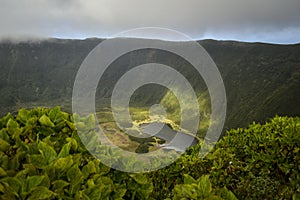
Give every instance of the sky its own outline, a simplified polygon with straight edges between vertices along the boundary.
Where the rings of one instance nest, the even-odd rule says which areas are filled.
[[[39,0],[0,0],[0,39],[12,38],[14,39],[54,37],[61,38],[75,38],[82,39],[92,37],[107,38],[112,37],[122,31],[144,27],[158,27],[175,30],[187,35],[194,40],[203,39],[234,40],[252,42],[262,42],[282,44],[300,43],[300,0],[150,0]],[[166,35],[160,35],[160,39],[168,39]]]

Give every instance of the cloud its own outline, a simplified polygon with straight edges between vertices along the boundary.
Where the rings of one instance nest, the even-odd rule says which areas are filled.
[[[92,37],[108,37],[121,31],[134,28],[154,26],[173,29],[184,33],[195,39],[199,39],[205,37],[211,37],[219,39],[235,39],[249,41],[261,40],[271,42],[289,43],[292,42],[300,42],[300,0],[294,0],[209,0],[153,0],[149,1],[145,0],[62,0],[0,0],[0,37],[21,37],[26,36],[79,38]]]

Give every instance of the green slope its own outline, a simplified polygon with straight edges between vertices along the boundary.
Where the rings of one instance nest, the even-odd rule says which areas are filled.
[[[300,115],[300,76],[300,45],[276,45],[256,43],[245,43],[230,41],[223,41],[205,40],[200,42],[215,61],[223,78],[228,100],[228,112],[225,125],[226,128],[245,126],[253,120],[262,121],[276,114],[293,116]],[[98,39],[76,40],[65,40],[51,39],[46,41],[17,43],[5,42],[0,42],[0,112],[2,116],[9,111],[13,112],[22,107],[34,107],[38,105],[47,106],[61,105],[64,110],[71,111],[71,102],[72,88],[77,71],[81,63],[88,53],[102,40]],[[97,110],[100,111],[104,107],[109,107],[111,92],[117,80],[126,72],[136,66],[150,62],[154,62],[172,66],[188,79],[196,92],[201,105],[202,116],[209,117],[210,108],[210,100],[207,94],[207,89],[201,77],[188,62],[168,52],[151,49],[146,49],[138,51],[130,52],[122,56],[112,63],[100,80],[97,91]],[[155,103],[163,103],[170,112],[169,116],[178,122],[178,110],[172,106],[174,102],[167,90],[160,86],[147,85],[142,87],[135,92],[131,99],[131,106],[135,107],[146,108]]]

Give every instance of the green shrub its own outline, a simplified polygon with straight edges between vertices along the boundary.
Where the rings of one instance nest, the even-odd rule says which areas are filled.
[[[215,152],[208,157],[213,163],[210,174],[213,180],[213,183],[219,186],[225,186],[234,192],[240,199],[291,199],[294,193],[299,193],[300,191],[300,118],[296,117],[295,118],[281,117],[278,116],[263,125],[255,123],[244,129],[229,130],[227,134],[215,147]]]
[[[300,118],[276,117],[263,125],[254,123],[247,128],[241,128],[229,131],[215,146],[212,152],[204,158],[199,158],[199,151],[201,144],[190,148],[175,162],[165,168],[156,171],[143,174],[131,174],[118,171],[104,165],[90,154],[82,144],[76,131],[72,116],[62,111],[57,107],[52,109],[38,108],[31,110],[20,109],[17,116],[7,115],[0,120],[0,199],[167,199],[235,199],[235,195],[239,199],[299,199],[300,193]],[[80,138],[91,142],[86,145],[94,145],[95,119],[90,116],[83,118],[75,115],[74,117],[78,123],[77,128],[87,133],[86,138]],[[126,168],[129,161],[125,159],[124,166]],[[101,145],[94,148],[101,151]]]
[[[226,187],[236,195],[240,199],[290,199],[299,197],[300,189],[300,117],[293,118],[276,116],[264,125],[254,123],[247,128],[241,128],[228,131],[226,136],[221,139],[215,146],[212,152],[202,159],[198,157],[200,145],[190,149],[174,163],[167,167],[158,171],[148,174],[154,184],[153,195],[156,199],[172,198],[172,190],[179,184],[183,183],[184,174],[189,174],[196,179],[204,175],[208,174],[214,187],[221,188]]]
[[[104,199],[120,199],[124,198],[143,199],[147,199],[152,191],[152,185],[143,174],[130,174],[124,173],[111,169],[100,163],[101,162],[90,155],[82,144],[76,132],[72,117],[68,114],[60,111],[59,107],[52,109],[39,108],[29,111],[30,110],[21,109],[15,118],[9,114],[0,120],[0,199]],[[89,129],[92,124],[92,118],[85,118],[86,122],[91,122],[82,124],[82,129]]]
[[[237,200],[233,193],[229,191],[225,188],[219,189],[213,189],[209,179],[209,175],[202,176],[197,180],[196,180],[192,177],[186,174],[185,176],[184,174],[184,184],[182,184],[176,185],[173,191],[174,195],[173,199],[176,200],[188,199],[195,200],[203,200],[207,199],[214,200]]]

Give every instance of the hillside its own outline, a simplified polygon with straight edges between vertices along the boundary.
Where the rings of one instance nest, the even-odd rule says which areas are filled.
[[[279,45],[255,43],[246,43],[230,41],[223,41],[205,40],[199,41],[215,61],[223,78],[227,95],[228,108],[225,128],[243,127],[253,121],[264,121],[275,114],[293,116],[300,116],[300,83],[300,45]],[[45,41],[16,43],[2,41],[0,45],[0,111],[1,117],[8,112],[14,112],[23,107],[31,108],[38,105],[45,106],[59,105],[66,111],[71,111],[71,104],[72,88],[77,71],[82,61],[93,48],[103,40],[99,39],[73,40],[50,39]],[[207,94],[206,87],[201,78],[187,62],[170,53],[152,49],[146,49],[127,53],[112,63],[99,83],[97,93],[97,102],[103,102],[97,105],[99,110],[103,107],[109,106],[109,99],[113,87],[117,80],[127,71],[133,67],[148,62],[153,62],[165,64],[173,67],[187,77],[200,99],[204,99],[202,111],[209,110],[209,99]],[[151,85],[140,88],[132,98],[132,106],[137,107],[146,107],[152,102],[170,104],[167,91],[163,87]]]

